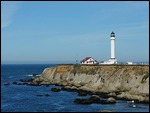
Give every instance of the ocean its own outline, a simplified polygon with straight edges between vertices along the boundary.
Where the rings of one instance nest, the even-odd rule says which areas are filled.
[[[40,74],[42,73],[45,68],[54,66],[56,65],[48,64],[2,64],[1,67],[1,111],[4,112],[95,112],[101,110],[109,110],[115,112],[149,112],[149,104],[135,103],[137,107],[131,107],[127,101],[122,100],[118,100],[117,99],[116,104],[91,104],[85,105],[74,103],[74,99],[79,98],[86,98],[90,95],[83,97],[77,96],[77,92],[70,92],[64,91],[56,92],[52,92],[51,89],[55,85],[51,85],[47,87],[43,85],[41,86],[16,85],[15,85],[11,83],[16,82],[18,83],[20,79],[31,78],[33,73]],[[5,82],[7,82],[11,85],[4,85]],[[39,95],[45,95],[47,94],[50,96],[36,96]]]

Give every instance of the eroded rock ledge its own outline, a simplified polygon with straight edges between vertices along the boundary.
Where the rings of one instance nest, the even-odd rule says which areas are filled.
[[[120,99],[135,100],[139,102],[149,102],[149,65],[94,65],[96,66],[88,65],[59,65],[57,66],[44,69],[43,73],[42,73],[41,77],[34,79],[32,83],[36,85],[43,84],[52,84],[63,85],[65,89],[72,90],[81,90],[88,91],[94,94],[99,94],[102,96],[107,97],[115,97],[116,99]]]

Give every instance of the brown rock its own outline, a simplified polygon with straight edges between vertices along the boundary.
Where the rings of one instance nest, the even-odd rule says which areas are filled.
[[[116,102],[115,98],[111,97],[110,96],[107,100],[108,103],[116,103]]]

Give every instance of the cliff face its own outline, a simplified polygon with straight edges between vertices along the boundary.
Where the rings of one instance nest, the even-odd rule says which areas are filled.
[[[39,81],[41,81],[41,84],[56,84],[63,85],[70,88],[75,89],[80,89],[95,92],[106,92],[110,94],[110,95],[114,95],[119,98],[136,99],[140,101],[149,101],[149,66],[143,65],[144,66],[136,65],[101,65],[97,66],[79,65],[59,65],[59,66],[47,68],[43,71],[42,76],[34,81],[34,82]],[[115,93],[118,92],[120,93]]]

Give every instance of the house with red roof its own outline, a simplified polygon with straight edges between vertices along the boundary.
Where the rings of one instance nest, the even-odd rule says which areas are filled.
[[[98,64],[98,61],[97,61],[91,57],[88,57],[84,58],[81,62],[81,64]]]

